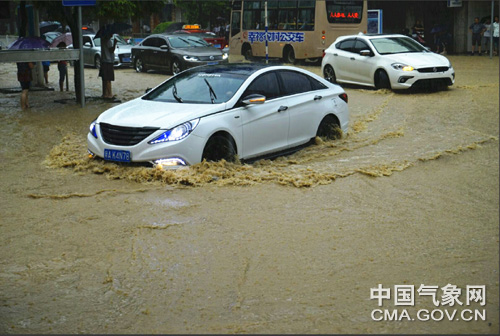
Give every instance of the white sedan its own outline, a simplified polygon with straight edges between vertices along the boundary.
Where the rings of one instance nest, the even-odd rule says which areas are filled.
[[[343,89],[310,72],[293,67],[244,64],[230,64],[198,67],[187,70],[167,80],[143,96],[105,111],[90,126],[90,131],[87,137],[88,150],[91,157],[97,156],[106,160],[126,162],[147,162],[157,165],[175,167],[195,164],[202,161],[233,160],[238,157],[242,160],[251,160],[262,157],[275,156],[301,147],[317,136],[333,139],[340,135],[339,129],[346,133],[348,126],[348,98]]]
[[[366,35],[360,34],[340,37],[326,50],[322,63],[322,73],[327,80],[333,83],[344,83],[369,86],[377,88],[400,89],[423,86],[450,86],[454,84],[455,72],[450,62],[446,57],[429,51],[423,46],[411,38],[403,35]]]

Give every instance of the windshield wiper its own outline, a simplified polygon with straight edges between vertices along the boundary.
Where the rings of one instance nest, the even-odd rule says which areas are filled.
[[[211,101],[213,105],[215,103],[215,99],[217,99],[217,97],[212,87],[209,83],[205,77],[204,80],[209,88],[209,90],[211,97]]]
[[[173,91],[172,89],[173,96],[179,103],[183,103],[182,97],[181,99],[177,94],[177,88],[175,83],[173,83]]]

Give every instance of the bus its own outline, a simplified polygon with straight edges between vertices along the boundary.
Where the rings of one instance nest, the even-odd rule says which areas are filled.
[[[367,0],[328,0],[308,1],[294,0],[290,1],[246,1],[234,0],[232,6],[230,28],[229,51],[230,55],[243,55],[247,60],[256,57],[266,57],[266,35],[268,47],[268,58],[282,58],[284,62],[294,64],[298,60],[307,60],[319,61],[323,56],[323,52],[340,36],[367,32]],[[265,29],[265,6],[267,2],[268,28],[267,35]]]

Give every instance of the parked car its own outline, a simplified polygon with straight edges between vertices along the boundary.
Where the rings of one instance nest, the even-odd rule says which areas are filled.
[[[177,167],[199,163],[204,159],[214,161],[224,159],[233,161],[236,155],[243,161],[290,151],[306,144],[317,136],[333,139],[339,137],[339,128],[346,133],[348,126],[348,98],[343,89],[306,70],[288,66],[267,66],[260,64],[227,64],[192,68],[170,78],[143,96],[107,110],[91,123],[87,141],[90,155],[113,161],[132,162],[148,162],[156,165]]]
[[[322,72],[325,78],[333,83],[345,83],[369,86],[377,88],[400,89],[406,89],[417,86],[428,85],[450,86],[454,84],[455,72],[450,62],[446,57],[432,52],[411,38],[400,34],[388,35],[361,35],[341,36],[325,51],[325,55],[322,61]]]
[[[228,62],[228,55],[220,50],[210,45],[204,40],[194,36],[189,35],[161,34],[155,34],[149,36],[136,46],[132,47],[132,61],[137,72],[144,72],[149,69],[166,70],[175,75],[185,69],[201,65],[209,64],[210,65]]]
[[[83,49],[84,65],[89,65],[100,69],[101,59],[101,38],[95,38],[95,34],[90,35],[83,35]],[[115,39],[118,41],[115,50],[114,65],[115,67],[126,66],[132,66],[131,57],[131,46],[124,41],[118,34],[114,34],[112,40]]]

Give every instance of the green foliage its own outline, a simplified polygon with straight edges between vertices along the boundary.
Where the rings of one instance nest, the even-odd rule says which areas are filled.
[[[163,33],[173,22],[171,21],[167,21],[169,22],[163,22],[159,24],[158,25],[153,31],[154,35],[155,34]]]
[[[216,25],[218,17],[223,17],[228,23],[231,10],[231,1],[204,1],[178,0],[174,0],[174,5],[182,9],[184,21],[189,24],[199,24],[205,28],[209,26],[212,27]]]

